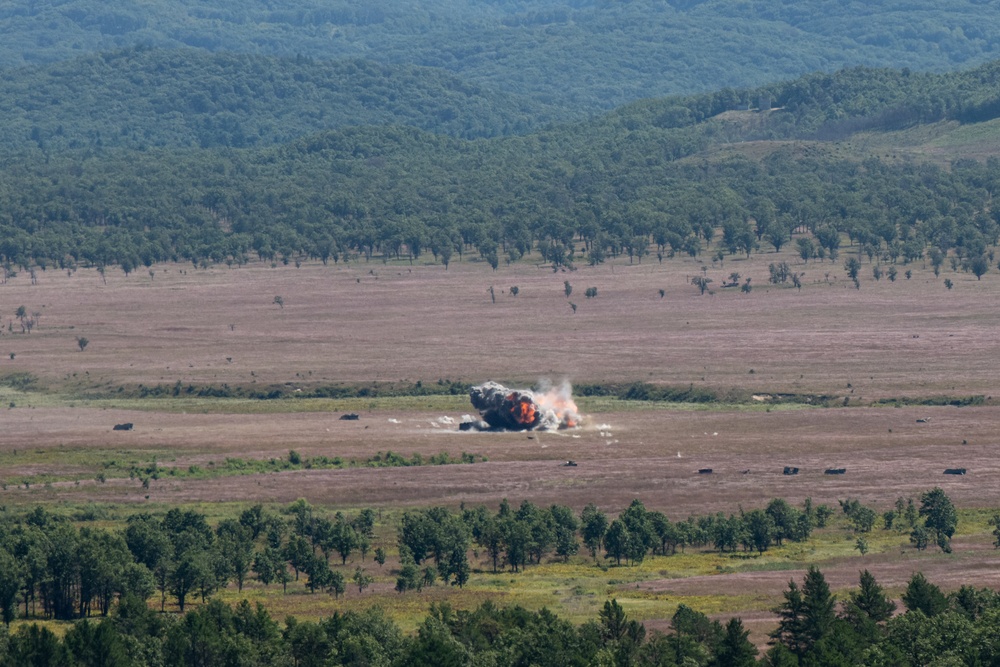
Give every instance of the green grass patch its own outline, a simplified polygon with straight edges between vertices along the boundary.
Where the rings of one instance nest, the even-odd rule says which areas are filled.
[[[315,398],[284,398],[273,400],[238,398],[192,397],[174,398],[153,397],[141,398],[63,398],[61,404],[90,408],[164,412],[170,413],[231,414],[281,414],[317,412],[336,413],[352,413],[400,411],[434,411],[447,412],[470,411],[468,398],[448,395],[435,396],[392,396],[386,397],[331,399]]]
[[[961,124],[938,136],[928,141],[926,145],[932,147],[957,147],[971,144],[994,143],[1000,143],[1000,120],[993,120],[977,123]]]
[[[102,484],[114,479],[138,479],[147,487],[150,480],[169,479],[209,479],[221,477],[275,473],[297,470],[362,468],[412,467],[435,465],[471,464],[487,461],[485,456],[464,452],[457,456],[444,452],[426,456],[416,452],[408,457],[393,451],[379,452],[365,459],[323,456],[304,458],[292,450],[285,458],[256,459],[229,457],[204,464],[174,465],[176,454],[169,451],[144,451],[57,448],[51,449],[0,453],[0,475],[8,486],[12,484],[34,486],[41,484],[92,479]],[[51,470],[18,475],[16,470],[32,466]]]

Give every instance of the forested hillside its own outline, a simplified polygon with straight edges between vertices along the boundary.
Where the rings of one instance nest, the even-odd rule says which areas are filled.
[[[637,262],[647,255],[746,253],[789,244],[793,230],[811,232],[812,254],[836,259],[841,243],[857,244],[868,256],[903,262],[951,254],[965,268],[980,273],[1000,233],[991,199],[1000,185],[1000,161],[963,161],[947,167],[914,161],[889,160],[819,139],[944,122],[989,128],[999,103],[994,63],[959,74],[937,75],[857,68],[831,75],[814,75],[762,89],[636,103],[595,121],[552,128],[525,136],[468,142],[398,126],[352,128],[312,135],[278,147],[254,149],[110,149],[96,144],[84,150],[51,153],[36,147],[5,157],[0,185],[0,260],[18,266],[120,265],[127,271],[163,260],[241,263],[252,257],[268,260],[426,257],[445,263],[470,251],[494,267],[536,251],[556,266],[624,255]],[[754,145],[757,152],[744,152],[745,141],[783,139]],[[745,110],[747,104],[765,99],[764,110]],[[720,158],[705,157],[721,146],[731,149]]]
[[[748,87],[817,71],[857,65],[903,67],[941,71],[994,58],[1000,53],[1000,9],[994,3],[960,0],[945,5],[927,0],[870,4],[814,0],[778,3],[758,0],[736,3],[725,0],[634,0],[627,2],[593,0],[423,0],[419,3],[293,0],[276,5],[262,1],[197,3],[184,0],[163,0],[118,6],[91,0],[13,0],[0,6],[0,66],[11,67],[64,60],[88,53],[141,45],[319,58],[359,58],[443,68],[477,84],[558,105],[569,115],[609,108],[640,98],[705,91],[723,86]]]
[[[231,54],[212,54],[196,49],[168,50],[134,49],[107,54],[86,56],[63,63],[0,72],[0,146],[15,149],[34,144],[48,151],[93,146],[141,148],[151,146],[203,147],[264,145],[284,142],[309,133],[352,125],[403,124],[460,137],[471,138],[523,132],[552,116],[542,105],[480,88],[440,70],[404,65],[387,65],[365,60],[319,61],[307,57],[285,58]]]

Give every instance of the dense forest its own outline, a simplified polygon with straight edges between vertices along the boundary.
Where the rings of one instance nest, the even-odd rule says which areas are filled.
[[[367,60],[319,61],[301,56],[292,59],[232,54],[212,54],[192,49],[167,51],[136,49],[82,57],[63,63],[0,72],[0,113],[5,121],[0,129],[0,145],[15,151],[34,144],[49,152],[92,146],[141,148],[160,146],[184,147],[251,146],[281,143],[312,133],[354,125],[405,125],[465,138],[522,133],[549,120],[545,106],[513,96],[491,93],[440,70],[404,65],[386,65]]]
[[[361,58],[446,69],[470,82],[508,93],[526,95],[575,113],[606,109],[641,98],[700,92],[720,86],[751,87],[817,70],[828,71],[859,64],[943,71],[992,59],[1000,55],[1000,11],[992,2],[957,0],[944,6],[929,0],[892,1],[868,5],[822,0],[788,2],[708,0],[422,0],[416,4],[384,0],[289,0],[278,5],[260,0],[203,2],[158,0],[118,7],[91,0],[14,0],[0,5],[0,67],[61,61],[89,53],[140,45],[289,56],[300,54],[322,59]]]
[[[485,571],[509,568],[511,574],[547,560],[571,558],[582,545],[596,560],[600,551],[621,568],[653,554],[668,556],[686,548],[761,553],[782,540],[805,541],[814,528],[823,528],[835,512],[825,505],[796,508],[777,498],[765,508],[672,521],[661,512],[647,509],[637,499],[613,521],[591,504],[577,516],[568,506],[543,508],[524,500],[516,509],[504,500],[495,514],[482,506],[453,511],[443,507],[405,511],[397,525],[396,557],[387,566],[386,549],[375,537],[379,514],[368,508],[351,517],[327,513],[300,499],[277,513],[257,505],[212,527],[199,512],[176,508],[159,515],[138,512],[115,531],[96,526],[103,519],[96,507],[69,518],[38,508],[22,513],[4,511],[0,517],[0,610],[5,627],[18,617],[76,620],[60,641],[49,629],[23,622],[15,632],[0,631],[0,665],[417,665],[421,664],[558,665],[755,665],[758,652],[738,618],[723,624],[681,604],[667,633],[648,633],[613,600],[606,602],[597,619],[577,628],[544,609],[537,612],[485,603],[473,611],[454,611],[445,604],[435,605],[414,636],[407,636],[380,610],[338,613],[318,623],[286,618],[282,628],[263,607],[242,602],[232,608],[211,598],[220,588],[235,586],[240,591],[252,577],[265,587],[304,586],[310,595],[327,592],[339,598],[352,585],[363,595],[373,580],[368,568],[393,568],[400,596],[440,583],[464,587],[471,574],[469,551],[486,560]],[[860,586],[838,605],[819,569],[810,568],[800,588],[793,579],[775,611],[776,626],[763,665],[927,664],[930,657],[950,656],[951,664],[994,664],[1000,649],[996,641],[1000,594],[966,585],[948,597],[920,574],[913,575],[902,597],[907,613],[894,617],[895,605],[869,573],[861,573]],[[935,541],[947,552],[959,519],[948,496],[936,488],[881,513],[850,498],[839,503],[849,531],[861,537],[875,529],[910,533],[910,540],[918,550]],[[162,613],[169,595],[180,615]]]
[[[843,244],[874,263],[903,264],[924,258],[981,275],[991,268],[1000,228],[991,200],[1000,182],[1000,161],[961,160],[945,166],[823,148],[856,132],[879,133],[937,122],[989,125],[1000,109],[996,62],[963,72],[940,75],[856,68],[829,75],[816,74],[758,89],[638,102],[591,121],[552,127],[526,135],[469,141],[402,126],[366,126],[311,134],[283,145],[257,148],[110,148],[97,141],[75,150],[49,151],[40,131],[35,145],[0,157],[0,259],[9,269],[117,265],[127,272],[165,260],[238,264],[254,259],[286,263],[312,258],[328,261],[432,257],[447,266],[453,256],[469,253],[494,267],[534,251],[555,267],[622,257],[641,262],[648,256],[749,254],[790,244],[793,231],[804,258],[837,260]],[[770,141],[758,155],[740,153],[742,142]]]

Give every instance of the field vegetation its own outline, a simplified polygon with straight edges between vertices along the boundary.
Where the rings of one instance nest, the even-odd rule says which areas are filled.
[[[112,11],[77,0],[0,8],[0,60],[19,67],[0,71],[0,328],[0,665],[415,665],[419,664],[750,665],[765,650],[765,664],[994,664],[1000,654],[997,477],[1000,256],[997,62],[990,62],[995,19],[986,5],[880,7],[860,19],[836,4],[527,2],[390,4],[179,9],[156,2]],[[479,433],[459,426],[479,417],[468,401],[469,386],[491,379],[526,389],[570,382],[583,419],[576,429]],[[842,63],[845,43],[856,46],[866,65],[802,74]],[[748,72],[734,51],[771,64]]]
[[[301,497],[323,512],[378,512],[371,547],[386,550],[384,566],[354,552],[343,567],[344,594],[310,593],[302,579],[283,590],[248,577],[241,592],[234,582],[213,594],[226,602],[260,601],[274,618],[324,619],[336,611],[382,609],[403,631],[416,632],[433,602],[471,611],[483,602],[549,609],[575,624],[594,619],[609,596],[649,629],[667,630],[680,604],[719,619],[739,614],[759,646],[775,626],[774,608],[790,578],[801,578],[808,563],[820,566],[842,600],[857,584],[857,569],[868,568],[894,597],[901,594],[916,567],[949,592],[973,580],[988,586],[993,507],[988,480],[999,472],[993,454],[995,377],[980,361],[990,355],[996,315],[984,305],[998,274],[955,276],[958,286],[947,291],[929,264],[914,263],[912,279],[891,283],[863,275],[860,291],[843,276],[829,281],[792,250],[756,258],[606,264],[553,273],[550,266],[519,263],[486,273],[478,262],[458,261],[450,267],[405,262],[367,263],[272,268],[265,262],[234,269],[162,266],[155,277],[41,271],[35,284],[14,280],[4,286],[5,303],[34,303],[45,312],[31,332],[4,331],[0,340],[11,352],[2,389],[6,428],[0,438],[4,506],[15,515],[40,505],[78,525],[120,531],[140,511],[159,516],[176,507],[203,513],[213,529],[257,504],[280,516]],[[613,518],[637,499],[674,521],[721,512],[725,516],[764,508],[773,497],[834,508],[832,521],[805,540],[757,551],[722,551],[711,543],[619,564],[601,548],[596,563],[584,547],[568,559],[551,555],[515,574],[493,571],[485,551],[469,546],[470,579],[462,587],[439,584],[401,593],[395,590],[402,566],[396,533],[404,512],[433,506],[495,509],[504,496],[513,504],[566,505],[577,515],[591,502]],[[489,376],[531,385],[542,374],[575,379],[585,424],[578,430],[548,433],[460,433],[456,426],[471,409],[460,388]],[[939,485],[957,505],[960,519],[950,554],[914,547],[907,529],[884,530],[884,512]],[[857,535],[838,503],[853,498],[878,515],[861,555]],[[708,275],[721,284],[736,268],[761,286],[748,293],[720,287],[701,295],[689,276]],[[806,274],[801,289],[768,283],[769,266],[777,261]],[[574,313],[566,307],[565,280],[600,289]],[[350,582],[358,565],[374,579],[361,591]],[[389,451],[405,462],[449,465],[384,466]],[[213,305],[192,318],[191,304],[202,298]],[[292,295],[281,309],[271,302],[275,292]],[[942,476],[945,467],[965,467],[965,476]],[[505,291],[493,302],[486,288],[499,283]],[[374,383],[369,358],[383,359]],[[82,352],[74,340],[83,333],[92,341]],[[782,475],[786,464],[800,468],[799,475]],[[844,466],[846,475],[823,475]]]

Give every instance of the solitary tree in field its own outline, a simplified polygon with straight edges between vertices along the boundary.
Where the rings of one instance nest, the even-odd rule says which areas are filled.
[[[867,541],[864,537],[859,537],[856,541],[855,545],[855,549],[859,551],[862,556],[866,555],[870,549],[869,545]]]
[[[812,239],[807,237],[796,239],[796,243],[800,257],[806,262],[815,255],[816,251],[815,245]]]
[[[994,544],[995,548],[1000,549],[1000,514],[994,514],[989,521],[988,524],[993,527],[992,533],[994,537]]]
[[[980,255],[972,260],[969,266],[971,271],[977,278],[977,280],[981,280],[982,275],[988,272],[989,268],[989,261],[985,255]]]
[[[85,337],[77,337],[76,341],[79,348],[82,353],[89,344],[89,340]]]
[[[566,296],[566,297],[570,297],[572,293],[573,289],[571,283],[567,280],[568,281],[564,281],[564,292]]]
[[[925,517],[925,525],[928,531],[932,532],[939,547],[947,553],[951,551],[950,540],[957,526],[958,518],[953,504],[941,488],[937,487],[921,496],[921,505],[919,511],[920,516]]]
[[[860,261],[855,257],[850,257],[845,263],[845,270],[847,273],[849,278],[857,283],[859,270],[860,272],[861,265]]]
[[[364,589],[368,587],[373,581],[373,577],[367,574],[361,567],[357,567],[354,574],[353,579],[358,587],[359,593],[363,593]]]
[[[279,308],[283,309],[284,303],[283,297],[279,295],[274,297],[273,303],[279,305]]]
[[[700,295],[703,295],[708,288],[708,286],[713,280],[704,276],[696,276],[691,279],[691,283],[700,289]]]

